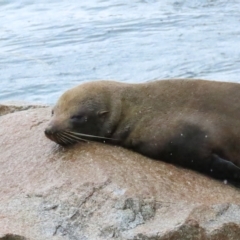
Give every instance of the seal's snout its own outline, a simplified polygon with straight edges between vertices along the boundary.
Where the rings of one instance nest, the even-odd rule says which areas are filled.
[[[54,127],[50,125],[45,129],[45,131],[44,132],[46,137],[50,139],[51,140],[55,141],[55,137],[54,136],[56,135],[57,131],[56,127]]]
[[[53,141],[63,146],[70,145],[77,141],[75,140],[77,139],[72,138],[70,133],[63,130],[57,125],[50,123],[48,127],[44,130],[45,136],[52,141]]]
[[[53,134],[53,132],[51,128],[49,127],[47,127],[44,132],[46,136],[49,136]]]

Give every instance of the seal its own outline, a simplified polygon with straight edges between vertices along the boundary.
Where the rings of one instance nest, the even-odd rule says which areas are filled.
[[[137,84],[123,83],[111,81],[99,81],[84,83],[65,92],[60,98],[54,107],[52,113],[52,118],[48,126],[45,130],[45,135],[50,139],[61,145],[69,145],[83,141],[99,141],[122,146],[154,159],[161,160],[205,173],[213,177],[235,183],[240,183],[240,84],[235,83],[185,79],[169,79]]]

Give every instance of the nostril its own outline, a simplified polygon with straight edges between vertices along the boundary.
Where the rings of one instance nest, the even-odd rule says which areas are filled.
[[[46,128],[44,132],[46,136],[47,135],[52,135],[53,133],[51,129],[50,128]]]

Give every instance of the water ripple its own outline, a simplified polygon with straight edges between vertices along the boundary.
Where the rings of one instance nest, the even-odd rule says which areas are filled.
[[[114,79],[122,81],[139,82],[160,78],[183,77],[203,78],[228,81],[239,81],[240,67],[240,50],[239,46],[240,36],[239,0],[168,0],[164,1],[152,0],[135,0],[128,2],[124,2],[117,0],[93,0],[85,1],[29,0],[19,1],[15,0],[3,1],[0,4],[1,9],[0,14],[0,72],[1,76],[0,85],[0,100],[15,100],[38,101],[44,103],[53,103],[64,90],[82,82],[94,79]]]

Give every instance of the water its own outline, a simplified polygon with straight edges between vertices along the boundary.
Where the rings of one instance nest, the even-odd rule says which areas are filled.
[[[134,0],[130,1],[112,0],[92,0],[84,1],[64,0],[60,1],[54,0],[0,0],[0,101],[15,100],[53,104],[63,91],[82,82],[100,79],[111,79],[129,82],[141,82],[150,80],[176,77],[180,78],[187,77],[240,82],[240,0]]]

